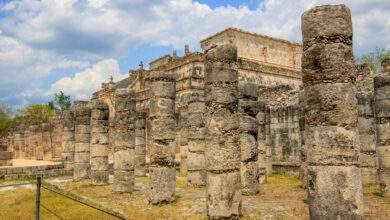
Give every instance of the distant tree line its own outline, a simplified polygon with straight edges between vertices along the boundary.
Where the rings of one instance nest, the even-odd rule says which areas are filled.
[[[390,58],[390,50],[380,49],[382,48],[377,48],[375,52],[370,53],[363,55],[359,58],[358,57],[358,62],[363,64],[363,63],[367,64],[370,69],[374,74],[380,72],[380,64],[382,60],[386,58]]]
[[[61,90],[60,92],[55,94],[54,99],[50,101],[46,104],[31,104],[21,109],[16,110],[16,112],[12,112],[10,108],[6,105],[0,103],[0,135],[6,132],[11,128],[20,125],[18,124],[23,124],[26,126],[48,122],[49,118],[57,114],[61,114],[65,110],[70,108],[71,104],[70,96],[66,96]]]

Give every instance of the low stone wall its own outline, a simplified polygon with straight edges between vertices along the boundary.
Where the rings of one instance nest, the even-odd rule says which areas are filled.
[[[41,175],[44,177],[69,176],[67,175],[71,176],[73,172],[72,170],[65,170],[63,164],[57,164],[55,165],[44,165],[40,166],[18,167],[6,167],[0,168],[0,179],[12,180],[13,179],[23,179],[36,178],[37,175]]]
[[[297,162],[272,162],[272,173],[275,174],[279,174],[294,175],[298,176],[299,174],[300,164]]]

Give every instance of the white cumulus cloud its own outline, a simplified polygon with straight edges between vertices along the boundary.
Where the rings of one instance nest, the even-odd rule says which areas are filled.
[[[118,62],[114,59],[105,59],[88,68],[76,73],[71,77],[65,77],[55,82],[47,93],[48,95],[56,93],[62,91],[66,94],[70,95],[77,99],[85,100],[90,98],[93,92],[94,92],[101,88],[101,83],[108,81],[111,75],[116,80],[124,79],[125,75],[119,74],[119,66]]]

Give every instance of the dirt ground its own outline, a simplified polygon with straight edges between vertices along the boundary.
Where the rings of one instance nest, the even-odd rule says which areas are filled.
[[[48,165],[61,164],[61,162],[46,161],[42,160],[36,160],[18,159],[12,159],[12,167],[22,167],[31,166]]]
[[[136,189],[134,193],[130,194],[120,194],[113,192],[110,185],[104,186],[93,186],[87,181],[73,182],[64,178],[50,179],[46,181],[57,185],[65,189],[123,213],[131,219],[206,219],[206,205],[205,188],[197,188],[187,187],[185,177],[177,176],[177,198],[174,203],[158,206],[152,206],[148,204],[146,194],[148,181],[147,177],[136,179]],[[309,219],[307,204],[305,203],[306,195],[305,189],[301,188],[299,179],[293,176],[279,175],[272,175],[266,184],[262,185],[260,194],[255,196],[243,196],[242,202],[243,214],[242,219]],[[7,219],[31,219],[34,208],[34,188],[19,187],[15,189],[0,190],[0,216],[7,216]],[[49,192],[43,190],[42,195],[42,202],[59,216],[64,219],[113,219],[113,218],[90,208],[73,202]],[[377,195],[378,185],[372,185],[364,187],[364,193],[365,211],[366,219],[387,219],[390,214],[390,198],[384,198]],[[41,214],[45,217],[41,219],[55,219],[55,216],[47,211],[43,210]]]

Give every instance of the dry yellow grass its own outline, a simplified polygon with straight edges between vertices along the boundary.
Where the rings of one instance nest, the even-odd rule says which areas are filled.
[[[93,186],[87,181],[62,183],[62,187],[84,197],[108,207],[121,210],[131,219],[188,219],[193,220],[202,219],[206,219],[205,189],[187,187],[184,177],[178,176],[177,181],[177,199],[174,203],[157,206],[152,206],[148,204],[146,192],[148,182],[148,178],[137,178],[135,192],[131,194],[126,193],[122,194],[113,192],[110,185],[104,186]],[[242,219],[308,219],[308,209],[305,202],[306,196],[305,190],[301,188],[299,179],[293,176],[279,175],[273,175],[268,178],[268,183],[261,185],[260,194],[256,196],[243,196],[243,214]],[[35,202],[35,189],[21,187],[13,190],[0,191],[0,220],[6,215],[6,219],[32,219],[34,214]],[[44,190],[42,196],[43,204],[56,211],[58,215],[66,219],[114,219],[109,216],[85,206],[72,201],[66,198],[60,197]],[[379,197],[375,193],[378,189],[378,185],[372,185],[364,187],[365,210],[367,219],[384,219],[390,215],[390,198]],[[55,217],[42,209],[42,219],[55,219]]]

